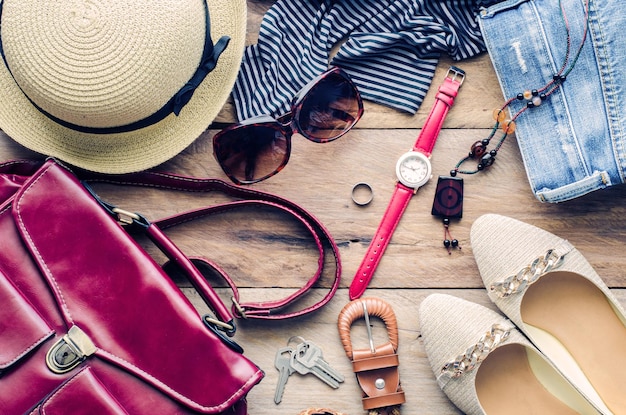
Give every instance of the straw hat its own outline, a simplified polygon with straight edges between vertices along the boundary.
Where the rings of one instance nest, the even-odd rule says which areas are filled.
[[[17,142],[34,151],[58,158],[76,166],[103,173],[123,173],[144,170],[170,159],[191,144],[211,123],[227,100],[235,81],[243,54],[246,30],[246,0],[16,0],[2,0],[0,17],[2,57],[0,64],[0,128]],[[210,50],[213,43],[218,56],[216,67],[212,67]],[[200,62],[208,55],[205,74],[201,73]],[[197,80],[196,89],[187,85]],[[210,38],[205,35],[210,25]]]

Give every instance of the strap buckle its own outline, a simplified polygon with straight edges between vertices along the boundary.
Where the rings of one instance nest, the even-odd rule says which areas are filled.
[[[446,74],[446,78],[448,78],[459,83],[459,86],[463,84],[465,77],[465,72],[461,69],[455,66],[450,66]]]
[[[141,219],[140,215],[117,207],[112,208],[112,212],[116,214],[118,222],[125,225],[132,225],[135,221],[139,221]]]
[[[208,314],[207,314],[202,317],[202,321],[204,322],[205,326],[221,339],[223,343],[238,353],[243,353],[244,351],[242,347],[237,343],[230,338],[230,336],[234,335],[236,328],[233,324],[226,323],[219,320],[215,318]]]
[[[150,225],[150,222],[143,216],[137,213],[130,212],[105,201],[99,197],[88,183],[84,181],[82,181],[83,186],[88,192],[105,210],[110,215],[122,226],[138,226],[143,229],[147,229]]]
[[[376,351],[376,349],[374,345],[374,341],[368,312],[366,302],[364,301],[363,300],[362,304],[366,326],[367,334],[369,343],[370,351],[372,355],[375,355]]]
[[[246,319],[247,319],[246,311],[245,311],[244,307],[241,306],[236,298],[233,296],[231,299],[233,306],[241,318]]]
[[[206,324],[209,324],[221,330],[223,330],[227,332],[234,332],[236,328],[233,324],[230,324],[226,322],[224,322],[216,318],[215,318],[208,314],[207,314],[203,316],[203,320],[204,320]]]

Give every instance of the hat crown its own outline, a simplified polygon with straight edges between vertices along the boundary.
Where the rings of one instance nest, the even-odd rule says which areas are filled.
[[[6,63],[13,77],[26,96],[41,110],[67,123],[93,128],[108,128],[130,124],[146,118],[158,111],[188,82],[198,67],[203,54],[207,27],[205,2],[201,0],[133,0],[132,6],[125,0],[4,0],[2,5],[1,28],[2,47]]]

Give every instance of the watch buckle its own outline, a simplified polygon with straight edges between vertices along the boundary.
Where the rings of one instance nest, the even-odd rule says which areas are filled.
[[[446,74],[446,78],[450,78],[453,81],[457,81],[459,84],[459,86],[463,84],[465,77],[465,72],[461,69],[457,67],[453,66],[451,66],[448,70]]]

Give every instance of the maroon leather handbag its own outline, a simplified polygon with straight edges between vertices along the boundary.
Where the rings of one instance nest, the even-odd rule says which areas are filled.
[[[68,168],[52,160],[39,165],[5,163],[0,166],[0,413],[5,415],[22,414],[222,414],[246,414],[246,394],[263,378],[263,372],[251,361],[207,319],[200,317],[193,306],[159,265],[128,234]],[[145,223],[145,230],[169,256],[176,259],[191,278],[200,278],[194,266],[157,228]],[[228,310],[218,304],[206,282],[203,294],[219,317],[229,316]]]

